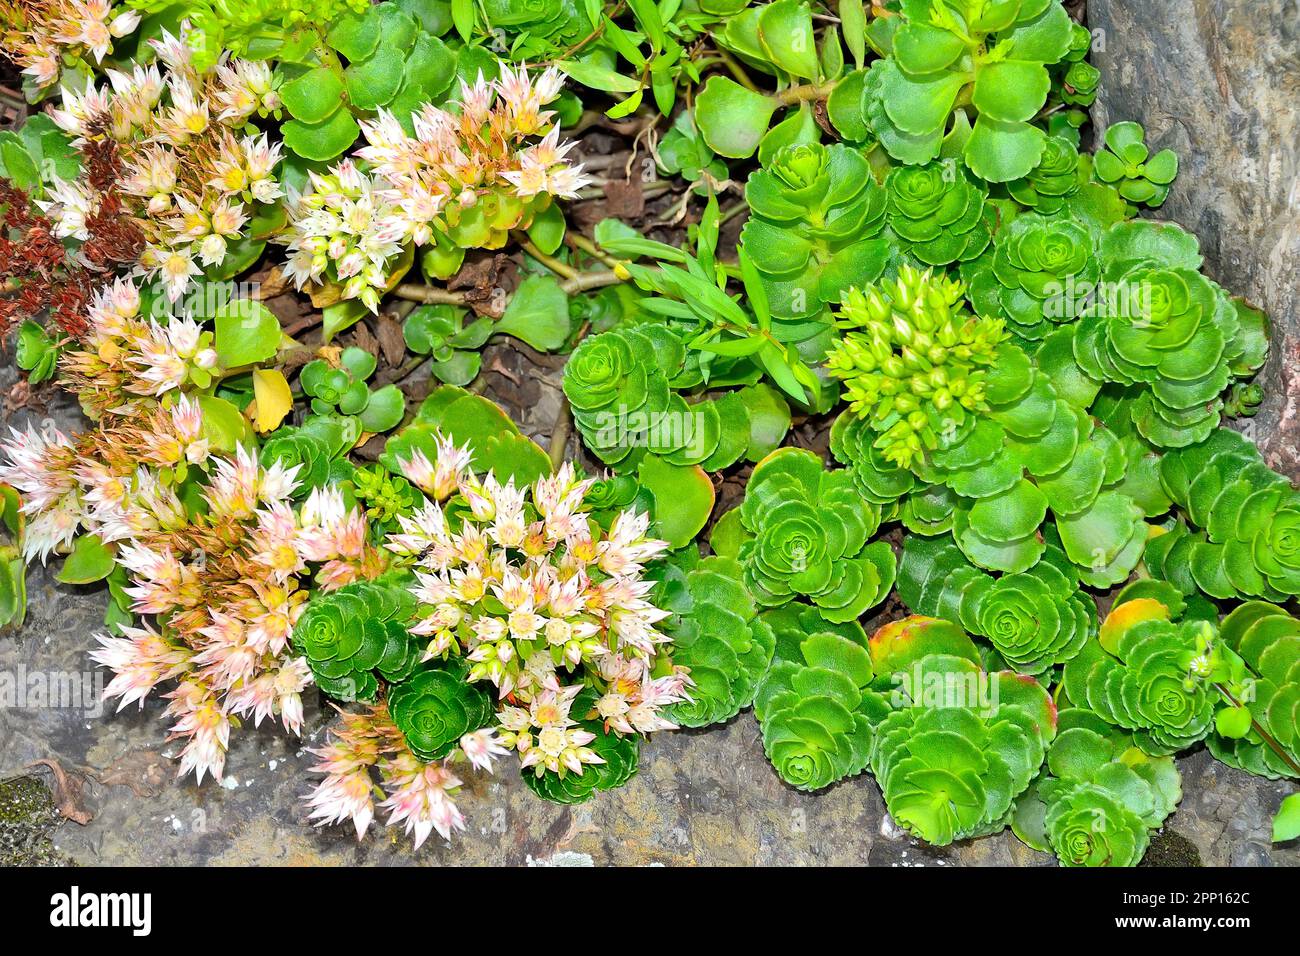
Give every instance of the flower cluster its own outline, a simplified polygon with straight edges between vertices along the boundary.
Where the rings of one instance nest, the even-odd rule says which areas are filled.
[[[480,74],[473,84],[462,81],[460,111],[452,112],[430,103],[408,118],[380,108],[377,117],[360,125],[368,144],[355,153],[368,167],[363,174],[351,158],[334,166],[327,175],[312,175],[310,190],[293,202],[287,276],[297,284],[333,282],[341,286],[341,298],[359,300],[373,311],[387,286],[393,258],[407,245],[428,246],[457,263],[466,248],[500,248],[511,228],[524,227],[556,197],[573,198],[586,181],[580,169],[563,161],[572,144],[559,144],[559,125],[544,106],[560,94],[561,75],[552,68],[531,81],[523,66],[490,83]]]
[[[0,44],[21,68],[26,83],[38,91],[49,90],[67,72],[84,74],[101,67],[113,51],[113,41],[130,35],[140,23],[141,15],[138,11],[124,9],[107,0],[0,0]]]
[[[171,301],[177,301],[203,269],[216,269],[237,249],[245,266],[249,244],[264,238],[270,227],[259,221],[259,208],[275,203],[283,194],[275,172],[282,148],[248,124],[253,115],[265,115],[280,106],[270,67],[262,62],[231,60],[204,71],[196,68],[184,25],[177,36],[164,31],[159,39],[149,41],[162,65],[136,66],[130,72],[111,70],[103,87],[88,78],[82,88],[64,87],[60,107],[52,111],[53,120],[79,144],[107,140],[114,143],[124,171],[120,182],[102,183],[85,176],[73,182],[54,181],[48,199],[40,204],[57,224],[56,236],[86,239],[86,219],[98,209],[106,192],[122,196],[146,237],[138,267],[146,274],[161,281]]]
[[[600,720],[605,730],[626,736],[675,727],[660,711],[684,698],[688,681],[684,670],[658,667],[669,639],[655,627],[668,615],[646,600],[654,582],[641,577],[646,563],[664,553],[666,544],[647,537],[648,516],[627,511],[616,514],[607,532],[592,521],[582,505],[593,480],[576,478],[570,465],[523,488],[469,471],[471,452],[442,439],[432,462],[418,449],[400,463],[406,478],[432,498],[409,516],[397,515],[401,531],[389,537],[390,550],[416,562],[418,580],[413,592],[423,608],[410,632],[426,638],[425,660],[462,658],[469,663],[467,680],[491,682],[500,697],[512,701],[500,711],[501,740],[536,774],[581,775],[585,765],[603,761],[590,746],[596,734],[580,725],[586,719]],[[584,685],[599,693],[582,712],[573,708]]]
[[[312,770],[325,776],[308,798],[311,816],[319,826],[351,821],[359,838],[364,837],[378,809],[387,811],[387,826],[402,825],[418,847],[435,831],[448,840],[454,831],[465,829],[464,819],[452,799],[462,783],[453,768],[453,760],[424,762],[413,753],[382,702],[357,713],[341,712],[341,721],[330,731],[330,739],[323,747],[309,750],[321,760]],[[483,730],[465,734],[456,743],[454,759],[491,772],[493,758],[503,752],[489,731]],[[387,798],[376,804],[375,773]]]

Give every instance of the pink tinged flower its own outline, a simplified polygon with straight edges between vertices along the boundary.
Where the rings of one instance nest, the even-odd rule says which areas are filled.
[[[477,769],[493,773],[493,764],[495,757],[506,755],[509,751],[500,743],[493,728],[484,728],[462,736],[459,743],[460,748],[472,765]]]
[[[332,741],[322,748],[309,750],[323,761],[312,767],[310,772],[325,773],[325,777],[306,798],[310,811],[309,816],[319,826],[335,824],[350,820],[355,828],[358,840],[362,839],[374,818],[374,800],[375,786],[370,776],[370,768],[375,759],[372,754],[360,758],[347,738]]]
[[[178,719],[172,727],[169,739],[186,739],[182,750],[179,777],[194,771],[198,782],[202,782],[203,775],[210,774],[219,781],[222,776],[231,727],[229,719],[208,687],[196,680],[190,679],[184,681],[173,691],[165,695],[170,701],[165,713]]]
[[[38,431],[29,424],[24,432],[10,427],[10,439],[0,442],[0,450],[9,461],[0,467],[0,479],[16,488],[22,495],[24,503],[22,511],[27,514],[38,513],[51,507],[77,487],[71,470],[72,462],[73,442],[57,428],[50,426]]]
[[[171,644],[147,626],[142,628],[123,626],[122,637],[113,637],[102,633],[93,635],[100,645],[89,653],[93,661],[114,671],[114,676],[102,693],[104,700],[119,697],[118,712],[133,701],[142,707],[145,699],[155,686],[163,681],[179,676],[191,667],[192,652],[186,648]]]
[[[409,753],[403,753],[382,768],[381,772],[389,797],[379,805],[390,812],[386,822],[390,826],[404,824],[405,833],[413,836],[417,850],[435,829],[444,839],[450,839],[453,830],[464,830],[465,820],[449,796],[463,783],[444,764],[424,764]]]

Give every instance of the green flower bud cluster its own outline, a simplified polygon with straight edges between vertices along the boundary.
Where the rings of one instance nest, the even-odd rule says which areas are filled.
[[[1135,220],[1115,225],[1102,237],[1103,293],[1094,300],[1075,327],[1074,350],[1079,369],[1095,381],[1120,385],[1131,416],[1143,438],[1159,448],[1179,448],[1204,440],[1221,420],[1222,395],[1234,378],[1250,377],[1262,363],[1267,351],[1267,328],[1262,314],[1237,303],[1198,271],[1201,261],[1195,239],[1174,225]]]
[[[603,722],[595,717],[594,705],[599,694],[589,686],[578,694],[572,705],[573,715],[590,715],[576,726],[596,736],[587,746],[601,758],[601,763],[585,764],[581,773],[542,773],[525,772],[521,775],[527,787],[536,795],[551,802],[566,805],[575,805],[589,800],[598,792],[616,789],[628,782],[638,769],[639,755],[639,738],[633,735],[623,736],[606,729]]]
[[[762,729],[764,750],[779,776],[797,789],[814,792],[866,768],[871,752],[871,698],[865,691],[875,675],[863,634],[856,642],[793,604],[772,613],[776,628],[784,635],[770,669],[759,685],[753,707]]]
[[[884,182],[888,200],[887,217],[891,232],[903,250],[924,264],[936,266],[974,259],[988,246],[995,221],[995,207],[986,204],[986,189],[953,160],[943,162],[935,161],[922,166],[902,166],[891,171]]]
[[[1048,546],[1039,562],[1025,572],[1005,574],[995,578],[970,563],[949,535],[932,538],[908,536],[899,570],[898,592],[911,611],[960,623],[969,632],[986,638],[1009,666],[1022,673],[1040,674],[1072,658],[1097,631],[1096,605],[1079,588],[1074,567],[1058,547]]]
[[[436,664],[427,664],[406,679],[391,686],[388,692],[388,708],[394,723],[401,732],[409,749],[425,763],[443,759],[456,749],[462,736],[490,725],[496,720],[493,697],[467,680],[470,665],[459,657]]]
[[[1078,655],[1064,665],[1063,685],[1071,703],[1091,710],[1108,723],[1134,732],[1139,748],[1152,755],[1174,754],[1204,739],[1213,725],[1215,693],[1208,682],[1211,645],[1216,635],[1213,623],[1191,619],[1172,624],[1168,607],[1151,598],[1139,598],[1115,606],[1101,626],[1098,639],[1088,641]]]
[[[1093,155],[1093,173],[1096,180],[1114,187],[1127,202],[1156,208],[1162,205],[1178,172],[1178,157],[1171,149],[1164,149],[1152,156],[1144,141],[1145,131],[1137,122],[1119,122],[1108,127],[1104,136],[1104,146]]]
[[[1035,679],[1010,672],[986,673],[971,639],[953,624],[931,618],[912,617],[884,626],[868,642],[879,688],[888,688],[892,709],[876,726],[870,763],[891,816],[911,833],[937,846],[996,832],[1004,828],[1015,800],[1031,783],[1056,732],[1055,709],[1047,692]]]
[[[747,404],[732,396],[689,403],[673,387],[689,383],[686,348],[674,333],[662,325],[648,324],[617,328],[585,338],[565,365],[563,388],[572,410],[573,418],[587,448],[602,461],[622,471],[636,467],[647,454],[659,456],[672,465],[699,465],[712,472],[734,464],[746,451],[751,428]]]
[[[395,582],[359,581],[328,592],[314,593],[295,625],[291,639],[294,649],[306,658],[318,686],[328,695],[344,701],[375,701],[379,677],[393,685],[407,679],[414,672],[423,654],[425,642],[410,633],[406,625],[416,611],[415,599],[404,585]]]
[[[993,254],[982,258],[968,270],[972,301],[979,314],[1004,319],[1008,330],[1023,342],[1038,342],[1059,324],[1073,321],[1085,307],[1100,278],[1100,264],[1095,255],[1095,242],[1088,227],[1063,215],[1023,214],[998,233]]]
[[[851,146],[810,143],[789,145],[779,149],[763,167],[750,175],[744,193],[751,212],[740,237],[743,247],[759,274],[772,316],[783,321],[820,317],[828,304],[838,303],[850,287],[865,285],[881,276],[890,255],[892,245],[884,236],[886,197],[862,151]]]
[[[753,703],[758,684],[771,663],[775,638],[771,628],[758,614],[758,610],[744,585],[742,566],[733,559],[712,556],[696,563],[666,588],[667,595],[655,604],[676,615],[660,628],[673,639],[673,665],[689,667],[691,700],[675,703],[664,710],[665,716],[682,727],[701,727],[726,721]]]
[[[266,467],[277,462],[286,468],[298,466],[296,478],[299,484],[294,497],[306,497],[312,490],[331,482],[340,482],[349,479],[355,469],[345,456],[360,436],[361,428],[358,419],[334,415],[310,415],[300,427],[282,426],[266,439],[261,448],[260,461]]]
[[[1081,184],[1079,153],[1075,144],[1063,136],[1052,136],[1047,139],[1043,154],[1037,165],[1024,177],[1007,184],[1007,190],[1018,203],[1046,215],[1055,214],[1061,210],[1069,198],[1077,193]]]
[[[322,358],[311,360],[300,372],[299,380],[303,390],[311,399],[312,410],[321,416],[336,413],[357,416],[364,431],[378,433],[390,430],[400,423],[405,412],[405,396],[394,383],[372,391],[366,383],[377,368],[377,357],[360,347],[350,347],[340,351],[336,365]]]
[[[1181,778],[1171,756],[1150,757],[1137,747],[1131,735],[1117,729],[1089,710],[1068,706],[1058,714],[1058,733],[1049,750],[1043,776],[1018,800],[1012,826],[1017,835],[1035,849],[1054,851],[1063,865],[1127,867],[1139,864],[1149,844],[1149,831],[1162,825],[1182,797]]]
[[[392,523],[398,515],[410,516],[423,502],[423,495],[403,477],[393,475],[381,466],[374,465],[354,470],[352,479],[355,496],[364,507],[368,518],[380,524]]]
[[[1032,123],[1046,103],[1053,82],[1047,67],[1070,55],[1074,42],[1073,24],[1059,0],[1008,0],[994,4],[978,0],[941,0],[934,3],[904,3],[884,57],[872,66],[864,83],[863,115],[872,132],[892,157],[906,164],[923,164],[939,156],[952,127],[952,139],[970,169],[986,182],[1005,182],[1026,176],[1042,155],[1046,133]],[[968,114],[976,117],[972,128]]]
[[[985,379],[1006,334],[999,322],[976,318],[965,310],[962,283],[904,265],[896,280],[883,280],[864,291],[850,290],[837,323],[846,331],[841,342],[826,358],[829,373],[844,381],[851,410],[869,422],[878,435],[877,444],[886,460],[908,468],[927,450],[937,447],[944,431],[959,429],[967,422],[967,413],[986,409]]]
[[[1286,478],[1267,467],[1255,445],[1236,431],[1220,428],[1199,444],[1165,454],[1160,463],[1160,479],[1169,496],[1190,525],[1180,521],[1170,531],[1149,541],[1144,558],[1148,572],[1177,586],[1185,595],[1201,591],[1215,598],[1260,597],[1277,602],[1300,593],[1300,495]]]
[[[1216,731],[1207,740],[1208,747],[1219,760],[1248,772],[1276,779],[1280,777],[1300,778],[1300,684],[1300,621],[1280,608],[1267,602],[1253,601],[1239,605],[1220,623],[1221,642],[1232,652],[1229,681],[1224,682],[1239,707],[1247,709],[1235,727],[1221,717],[1216,720]],[[1285,751],[1285,756],[1267,743],[1260,731]]]
[[[826,471],[819,456],[803,449],[781,448],[762,460],[753,469],[739,513],[746,536],[738,551],[746,584],[760,606],[779,606],[799,597],[807,597],[829,621],[851,621],[884,599],[893,585],[896,567],[893,553],[886,542],[867,543],[880,524],[881,510],[864,500],[847,471]]]

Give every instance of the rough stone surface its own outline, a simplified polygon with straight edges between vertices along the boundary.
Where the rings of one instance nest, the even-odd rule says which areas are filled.
[[[498,777],[472,776],[460,801],[470,827],[449,846],[435,836],[416,854],[405,836],[378,829],[361,845],[344,828],[312,829],[301,801],[312,757],[302,749],[319,741],[328,720],[317,700],[308,699],[305,741],[290,740],[269,726],[235,735],[224,785],[177,780],[158,701],[116,714],[89,714],[84,707],[0,708],[0,782],[24,776],[33,760],[54,759],[75,784],[61,789],[52,772],[38,771],[55,789],[52,803],[24,783],[0,787],[0,822],[21,805],[32,814],[9,831],[34,863],[65,858],[84,864],[359,864],[710,864],[1051,865],[1052,858],[1025,848],[1009,833],[941,849],[926,847],[894,827],[869,774],[841,783],[818,795],[801,794],[781,783],[764,759],[755,719],[747,712],[719,729],[658,735],[644,749],[640,773],[623,789],[571,810],[537,800],[508,767]],[[1200,233],[1212,276],[1271,311],[1280,343],[1265,377],[1271,403],[1260,417],[1275,463],[1294,465],[1298,410],[1283,403],[1291,375],[1300,378],[1295,308],[1300,295],[1297,253],[1295,76],[1298,20],[1293,1],[1093,0],[1093,20],[1106,30],[1106,50],[1097,57],[1107,79],[1100,115],[1142,120],[1158,143],[1179,149],[1185,170],[1163,212]],[[1179,760],[1185,797],[1179,810],[1155,839],[1146,864],[1300,865],[1300,847],[1269,845],[1269,819],[1290,785],[1251,777],[1215,762],[1203,750]],[[86,653],[106,604],[97,590],[57,585],[51,572],[38,568],[29,577],[31,608],[23,630],[0,634],[0,673],[82,674],[95,681]],[[544,439],[559,408],[555,368],[525,367],[516,354],[493,348],[483,365],[495,375],[494,394],[530,435]],[[50,806],[92,814],[85,827],[66,822],[46,845]],[[63,427],[81,427],[70,401],[61,396],[48,413]],[[9,361],[3,363],[0,395],[15,381]],[[20,423],[46,414],[23,411],[9,417]]]
[[[1274,347],[1260,381],[1268,398],[1253,424],[1255,435],[1271,466],[1300,479],[1300,110],[1300,9],[1294,0],[1090,0],[1088,20],[1097,37],[1094,61],[1103,74],[1094,120],[1098,129],[1120,120],[1136,120],[1146,127],[1151,148],[1173,147],[1181,159],[1180,174],[1159,216],[1177,221],[1200,237],[1208,274],[1233,293],[1242,295],[1271,315]]]

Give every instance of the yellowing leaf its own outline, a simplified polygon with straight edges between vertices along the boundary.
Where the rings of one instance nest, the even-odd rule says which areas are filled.
[[[255,403],[250,407],[254,428],[260,433],[267,433],[276,429],[292,409],[293,401],[289,385],[283,374],[277,369],[258,369],[253,372]]]

